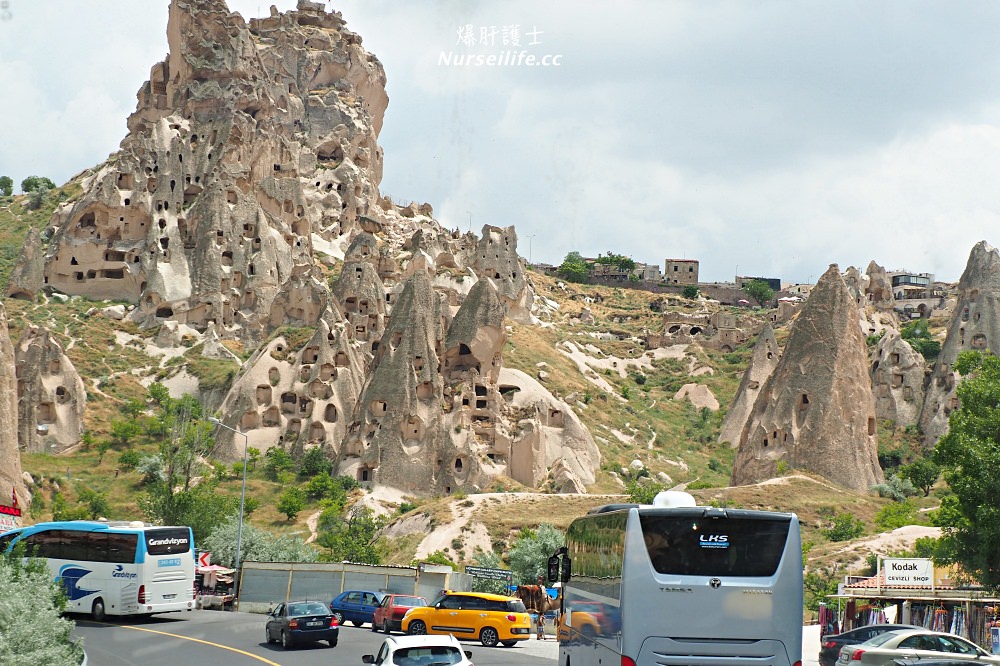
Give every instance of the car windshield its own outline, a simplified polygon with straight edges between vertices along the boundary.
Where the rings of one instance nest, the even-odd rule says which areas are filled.
[[[898,636],[900,632],[894,631],[889,631],[878,635],[862,643],[867,646],[879,646],[892,639]]]
[[[293,603],[288,606],[288,616],[294,616],[317,615],[324,615],[329,614],[329,609],[321,603],[317,602],[303,602],[299,603]]]
[[[446,666],[462,663],[462,653],[458,648],[451,646],[429,646],[423,647],[400,648],[393,653],[392,663],[398,666]]]

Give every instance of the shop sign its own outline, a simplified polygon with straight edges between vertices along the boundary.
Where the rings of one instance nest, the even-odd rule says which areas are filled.
[[[934,571],[932,559],[923,558],[884,558],[883,563],[883,572],[885,579],[886,587],[932,587]]]

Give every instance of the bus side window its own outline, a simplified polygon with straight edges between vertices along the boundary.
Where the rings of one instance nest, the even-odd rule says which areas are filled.
[[[134,534],[108,534],[108,557],[107,561],[118,563],[135,563],[138,535]]]
[[[87,535],[87,560],[95,562],[108,562],[108,535],[104,533],[90,533]]]
[[[19,531],[15,532],[12,532],[3,536],[0,536],[0,554],[4,554],[11,543],[20,533]]]
[[[76,532],[66,530],[61,532],[60,537],[60,555],[61,559],[84,561],[88,560],[88,533]]]

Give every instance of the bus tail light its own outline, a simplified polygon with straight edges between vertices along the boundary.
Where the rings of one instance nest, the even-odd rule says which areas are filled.
[[[857,649],[852,653],[851,657],[851,661],[860,661],[865,651],[864,649]]]
[[[138,592],[137,599],[138,604],[142,605],[146,603],[146,594],[144,585],[140,585]]]
[[[632,658],[622,655],[621,660],[621,666],[636,666],[635,662]]]

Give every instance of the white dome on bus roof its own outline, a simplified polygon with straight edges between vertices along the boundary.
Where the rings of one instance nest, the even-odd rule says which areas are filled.
[[[652,503],[653,507],[664,508],[694,507],[697,506],[695,499],[691,494],[681,491],[668,490],[658,493],[654,498]]]

